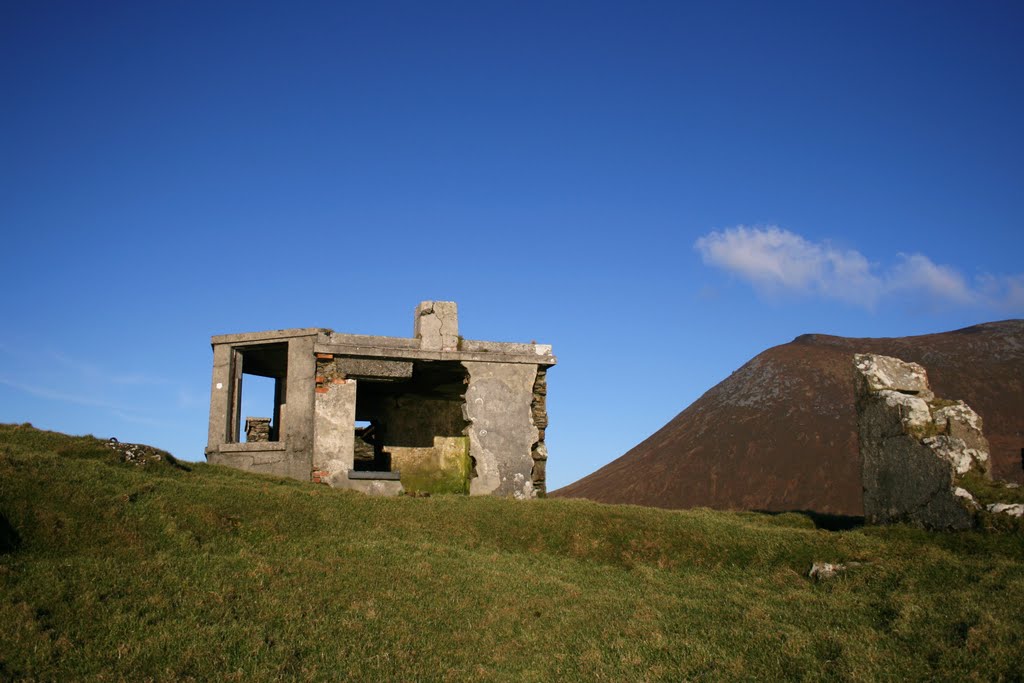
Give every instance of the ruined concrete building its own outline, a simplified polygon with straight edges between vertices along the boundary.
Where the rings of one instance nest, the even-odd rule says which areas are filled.
[[[213,367],[207,455],[208,462],[377,494],[418,493],[461,493],[531,498],[545,493],[546,371],[557,362],[549,345],[471,341],[459,336],[456,303],[427,301],[416,307],[413,338],[351,335],[317,327],[213,336]],[[273,416],[241,417],[241,398],[247,374],[274,379]]]

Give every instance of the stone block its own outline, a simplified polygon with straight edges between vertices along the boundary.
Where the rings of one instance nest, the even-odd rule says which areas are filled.
[[[937,432],[963,441],[966,448],[986,453],[985,462],[985,469],[989,468],[988,463],[989,444],[983,433],[983,422],[981,417],[961,400],[953,404],[940,407],[933,412],[933,419]]]
[[[426,301],[420,303],[416,309],[414,321],[414,336],[420,340],[420,348],[424,350],[447,351],[457,351],[459,340],[457,306],[455,302],[437,301]]]
[[[873,354],[858,354],[853,358],[858,380],[863,386],[862,393],[888,390],[907,394],[916,395],[928,401],[934,396],[929,387],[925,369],[919,364],[906,362],[895,358]]]

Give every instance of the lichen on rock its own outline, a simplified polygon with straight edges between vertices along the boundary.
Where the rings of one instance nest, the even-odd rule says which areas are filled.
[[[925,400],[930,400],[935,397],[929,386],[925,369],[917,363],[906,362],[896,358],[874,354],[855,354],[854,364],[858,374],[858,393],[875,392],[886,390],[917,396]]]

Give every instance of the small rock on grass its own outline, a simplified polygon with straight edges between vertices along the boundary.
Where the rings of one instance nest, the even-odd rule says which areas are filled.
[[[813,562],[812,566],[808,574],[809,578],[819,581],[831,579],[841,572],[845,571],[848,569],[861,566],[864,562],[853,561],[845,563]]]

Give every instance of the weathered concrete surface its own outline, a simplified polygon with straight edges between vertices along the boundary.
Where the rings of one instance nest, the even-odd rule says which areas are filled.
[[[353,380],[340,378],[332,378],[324,382],[319,382],[315,392],[314,443],[312,465],[313,470],[325,473],[328,482],[335,486],[338,479],[348,479],[347,472],[354,467],[354,443],[357,382]]]
[[[402,494],[404,490],[400,481],[391,479],[350,479],[347,475],[333,478],[330,483],[332,487],[342,489],[358,491],[369,495],[380,496],[396,496]]]
[[[972,496],[958,485],[957,477],[972,470],[987,473],[988,450],[981,431],[980,418],[964,404],[939,404],[930,390],[924,368],[898,359],[870,354],[857,354],[853,357],[856,376],[858,423],[866,522],[876,524],[905,522],[931,529],[966,529],[975,526],[977,505]],[[954,433],[967,437],[976,448],[969,448],[964,439]]]
[[[441,301],[427,301],[421,303],[417,306],[414,321],[414,337],[420,338],[420,345],[421,349],[454,351],[458,349],[459,338],[457,306],[455,302]]]
[[[557,364],[557,358],[552,354],[550,345],[534,345],[535,352],[529,353],[513,353],[482,351],[438,350],[381,345],[365,346],[351,346],[343,344],[322,342],[316,344],[316,351],[320,353],[354,357],[377,357],[384,356],[394,360],[404,359],[412,360],[463,361],[473,361],[497,363],[516,363],[549,366]]]
[[[412,377],[412,361],[399,361],[376,359],[350,358],[335,358],[334,362],[340,375],[358,379],[365,378],[384,378],[388,379],[407,378]]]
[[[246,471],[279,476],[294,476],[293,468],[291,467],[287,452],[282,444],[269,442],[265,444],[253,444],[253,446],[268,445],[269,449],[244,448],[250,444],[239,444],[240,448],[228,450],[227,448],[219,452],[210,454],[207,459],[210,464],[227,466]],[[306,478],[298,476],[294,478]]]
[[[315,358],[313,349],[316,339],[311,335],[288,340],[288,373],[286,391],[286,410],[282,416],[280,440],[284,441],[290,462],[288,466],[288,476],[308,481],[312,467],[314,420]]]
[[[463,362],[469,373],[469,383],[465,397],[465,419],[469,422],[470,454],[475,464],[476,477],[471,480],[470,491],[472,495],[494,495],[524,498],[534,498],[532,449],[539,439],[538,429],[532,418],[533,389],[538,367],[531,365],[510,365],[491,363]]]
[[[210,464],[227,466],[245,471],[304,480],[309,479],[309,458],[294,458],[282,442],[256,442],[247,443],[224,444],[218,451],[209,453],[206,458]]]
[[[239,346],[253,344],[262,344],[274,341],[285,341],[304,336],[315,336],[324,331],[320,328],[292,328],[260,332],[215,335],[211,339],[211,343],[215,346],[223,344],[229,344],[233,346]]]
[[[208,449],[230,442],[228,431],[228,416],[231,412],[230,399],[230,361],[232,350],[230,346],[216,344],[213,348],[213,364],[208,432]]]

